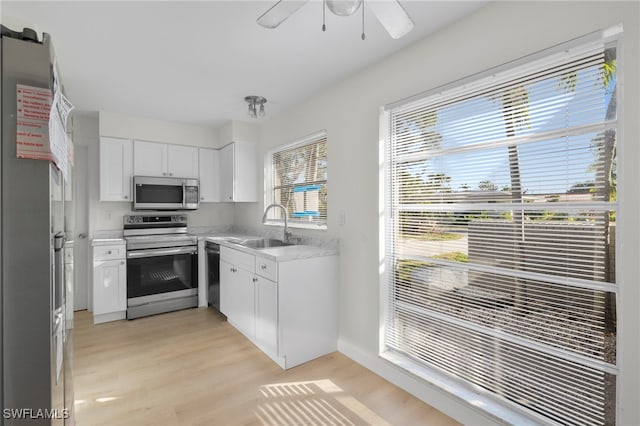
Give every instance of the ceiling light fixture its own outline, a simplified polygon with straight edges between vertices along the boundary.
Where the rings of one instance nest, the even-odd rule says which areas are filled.
[[[256,118],[259,114],[260,118],[265,116],[265,110],[264,105],[267,101],[267,99],[261,96],[250,95],[252,96],[247,96],[243,99],[248,103],[248,115],[253,118]]]

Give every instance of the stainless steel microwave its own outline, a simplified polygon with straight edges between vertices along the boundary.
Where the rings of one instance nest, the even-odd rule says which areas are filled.
[[[133,210],[196,210],[199,206],[199,180],[192,178],[158,177],[137,176],[133,176]]]

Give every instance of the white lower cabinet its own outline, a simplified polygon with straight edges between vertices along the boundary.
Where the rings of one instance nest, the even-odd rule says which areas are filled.
[[[225,291],[221,290],[221,311],[227,315],[229,321],[233,321],[235,327],[250,338],[255,335],[254,309],[254,291],[253,272],[247,271],[225,261],[221,261],[221,282],[234,283]]]
[[[255,296],[255,340],[257,345],[269,353],[276,354],[278,349],[278,288],[277,283],[261,277],[256,277]]]
[[[94,324],[122,319],[126,318],[126,250],[124,242],[120,244],[101,245],[94,242],[93,251],[93,310]]]
[[[228,322],[246,336],[260,349],[283,368],[287,369],[336,350],[337,346],[337,255],[284,261],[278,261],[222,246],[220,268],[221,292],[221,312],[227,316]]]

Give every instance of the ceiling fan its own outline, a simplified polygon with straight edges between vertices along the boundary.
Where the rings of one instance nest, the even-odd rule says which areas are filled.
[[[415,25],[401,4],[396,0],[367,0],[366,7],[370,8],[374,14],[392,38],[396,39],[400,38],[412,30]],[[296,11],[306,4],[310,0],[280,0],[257,19],[257,23],[266,28],[273,29],[277,27]],[[323,0],[323,23],[322,30],[325,31],[326,27],[324,23],[324,7],[328,8],[333,14],[340,16],[352,16],[358,9],[362,7],[363,17],[363,25],[364,27],[364,0]],[[364,28],[363,28],[362,38],[364,41]]]

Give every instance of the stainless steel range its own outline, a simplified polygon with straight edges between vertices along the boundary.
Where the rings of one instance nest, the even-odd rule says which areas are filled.
[[[196,307],[198,302],[198,282],[197,237],[187,233],[187,215],[125,215],[124,220],[124,234],[127,250],[127,318],[129,319],[187,308]]]

